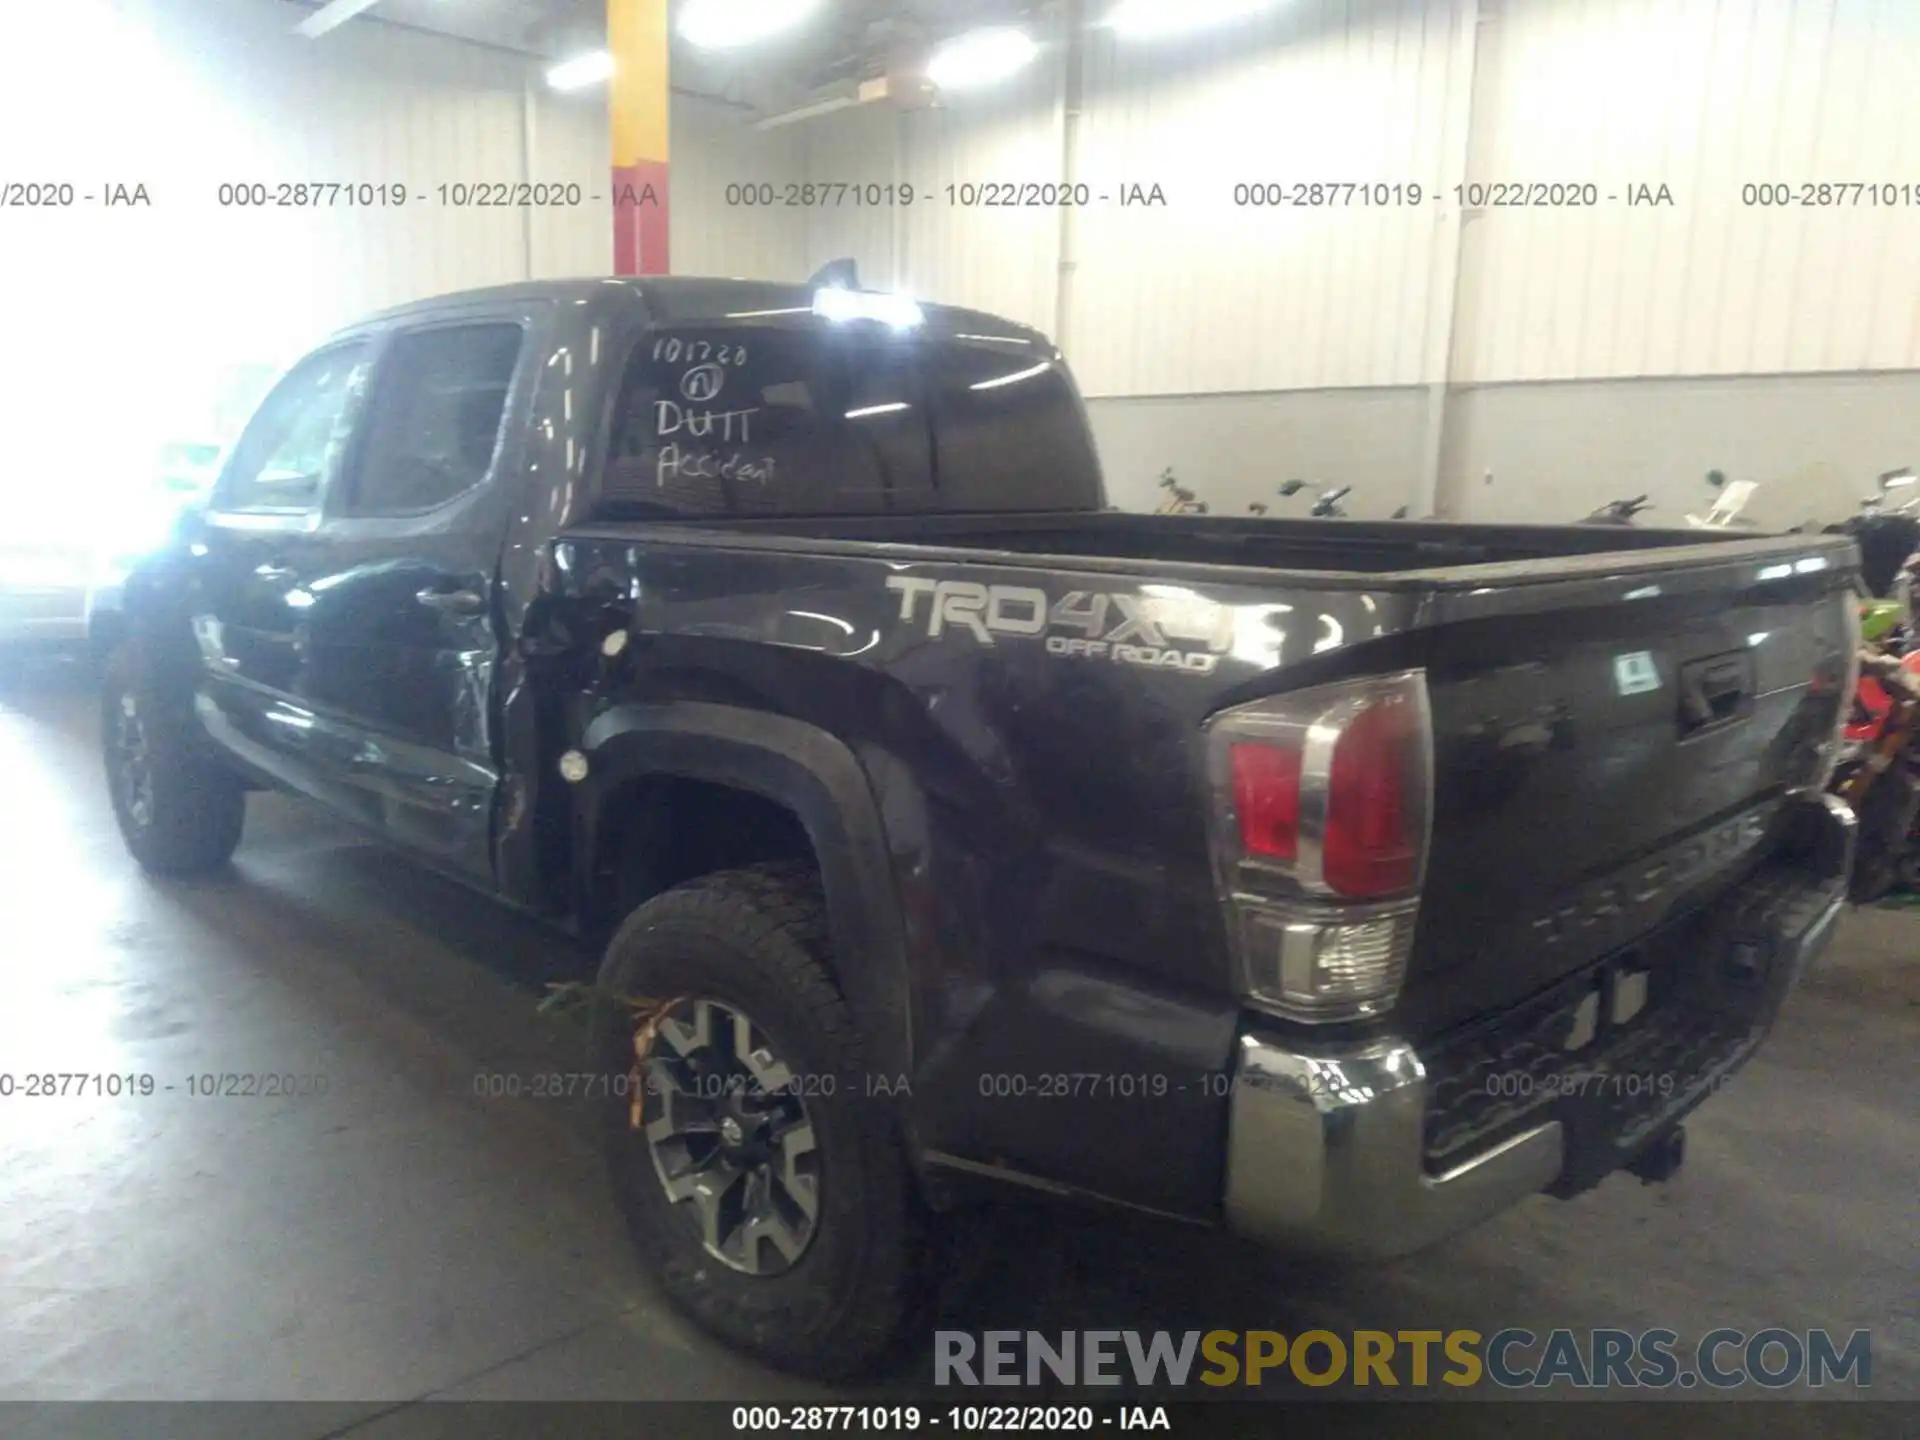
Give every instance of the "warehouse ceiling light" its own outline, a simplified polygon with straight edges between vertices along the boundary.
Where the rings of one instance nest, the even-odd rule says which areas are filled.
[[[549,85],[558,90],[566,91],[580,89],[607,79],[614,72],[613,56],[605,50],[581,55],[550,68],[546,76]]]
[[[1106,17],[1105,24],[1125,36],[1147,38],[1193,30],[1245,17],[1271,8],[1275,0],[1122,0]]]
[[[1039,48],[1027,34],[1013,27],[989,27],[969,32],[944,43],[935,50],[928,62],[927,78],[943,90],[959,90],[982,87],[1005,79],[1031,63]]]
[[[795,27],[820,8],[820,0],[687,0],[680,17],[679,32],[684,39],[702,48],[723,49],[753,44]]]

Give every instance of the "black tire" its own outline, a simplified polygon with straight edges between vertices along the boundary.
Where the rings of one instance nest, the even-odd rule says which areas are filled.
[[[928,1299],[928,1225],[893,1117],[884,1103],[868,1097],[865,1046],[844,1000],[830,977],[828,935],[819,883],[809,867],[779,865],[713,873],[658,895],[627,917],[608,947],[599,978],[603,992],[656,998],[702,997],[749,1016],[796,1078],[817,1143],[818,1206],[809,1243],[790,1267],[776,1274],[748,1274],[725,1263],[704,1246],[693,1204],[669,1201],[645,1135],[634,1123],[630,1091],[608,1097],[603,1118],[605,1148],[616,1199],[643,1260],[676,1306],[713,1335],[778,1367],[820,1378],[849,1378],[869,1371],[886,1358]],[[636,1021],[603,1002],[594,1023],[595,1058],[604,1074],[624,1077],[634,1065]],[[647,1086],[643,1099],[648,1120],[658,1117],[657,1089]]]
[[[192,711],[190,691],[183,685],[166,684],[138,646],[130,643],[118,647],[106,663],[102,687],[102,747],[112,808],[128,851],[149,872],[172,876],[205,873],[226,864],[240,841],[245,817],[245,788],[240,778],[217,761]]]

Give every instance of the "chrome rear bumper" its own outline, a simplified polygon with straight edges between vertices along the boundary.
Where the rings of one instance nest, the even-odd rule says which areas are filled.
[[[1555,1119],[1521,1130],[1441,1173],[1428,1173],[1424,1138],[1429,1090],[1428,1068],[1412,1045],[1390,1038],[1347,1049],[1301,1049],[1262,1022],[1251,1022],[1238,1037],[1229,1122],[1225,1212],[1228,1224],[1242,1234],[1289,1248],[1375,1258],[1404,1254],[1471,1226],[1556,1183],[1569,1161],[1567,1128]],[[1843,908],[1854,818],[1844,805],[1822,794],[1793,801],[1790,884],[1783,887],[1777,874],[1756,901],[1766,913],[1780,982],[1762,1013],[1760,1031],[1770,1025],[1780,997],[1826,947]],[[1676,1101],[1674,1121],[1702,1097],[1697,1092]]]
[[[1551,1185],[1562,1167],[1561,1125],[1552,1122],[1511,1139],[1447,1175],[1427,1176],[1422,1165],[1426,1070],[1411,1047],[1393,1042],[1336,1057],[1300,1056],[1251,1033],[1241,1035],[1230,1117],[1226,1213],[1230,1227],[1258,1239],[1294,1248],[1376,1257],[1406,1253],[1482,1220]]]

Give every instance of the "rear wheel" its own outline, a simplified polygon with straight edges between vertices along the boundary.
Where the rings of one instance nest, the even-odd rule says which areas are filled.
[[[615,1194],[636,1246],[670,1298],[704,1328],[776,1365],[821,1377],[846,1377],[870,1369],[893,1347],[926,1296],[926,1222],[891,1114],[868,1094],[863,1042],[830,975],[824,910],[816,878],[804,867],[783,865],[716,873],[670,890],[636,909],[610,944],[601,973],[602,989],[661,1002],[647,1019],[601,1007],[594,1041],[604,1073],[627,1079],[605,1103],[605,1146]]]
[[[144,869],[169,875],[201,873],[225,864],[238,844],[244,824],[245,791],[242,782],[210,753],[183,687],[164,685],[136,645],[121,645],[107,662],[102,691],[102,745],[111,802],[125,845]]]

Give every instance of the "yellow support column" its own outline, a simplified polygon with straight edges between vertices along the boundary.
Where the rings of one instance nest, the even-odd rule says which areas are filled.
[[[607,0],[608,48],[614,64],[609,90],[612,162],[615,273],[623,275],[661,275],[669,272],[669,29],[667,0]]]

